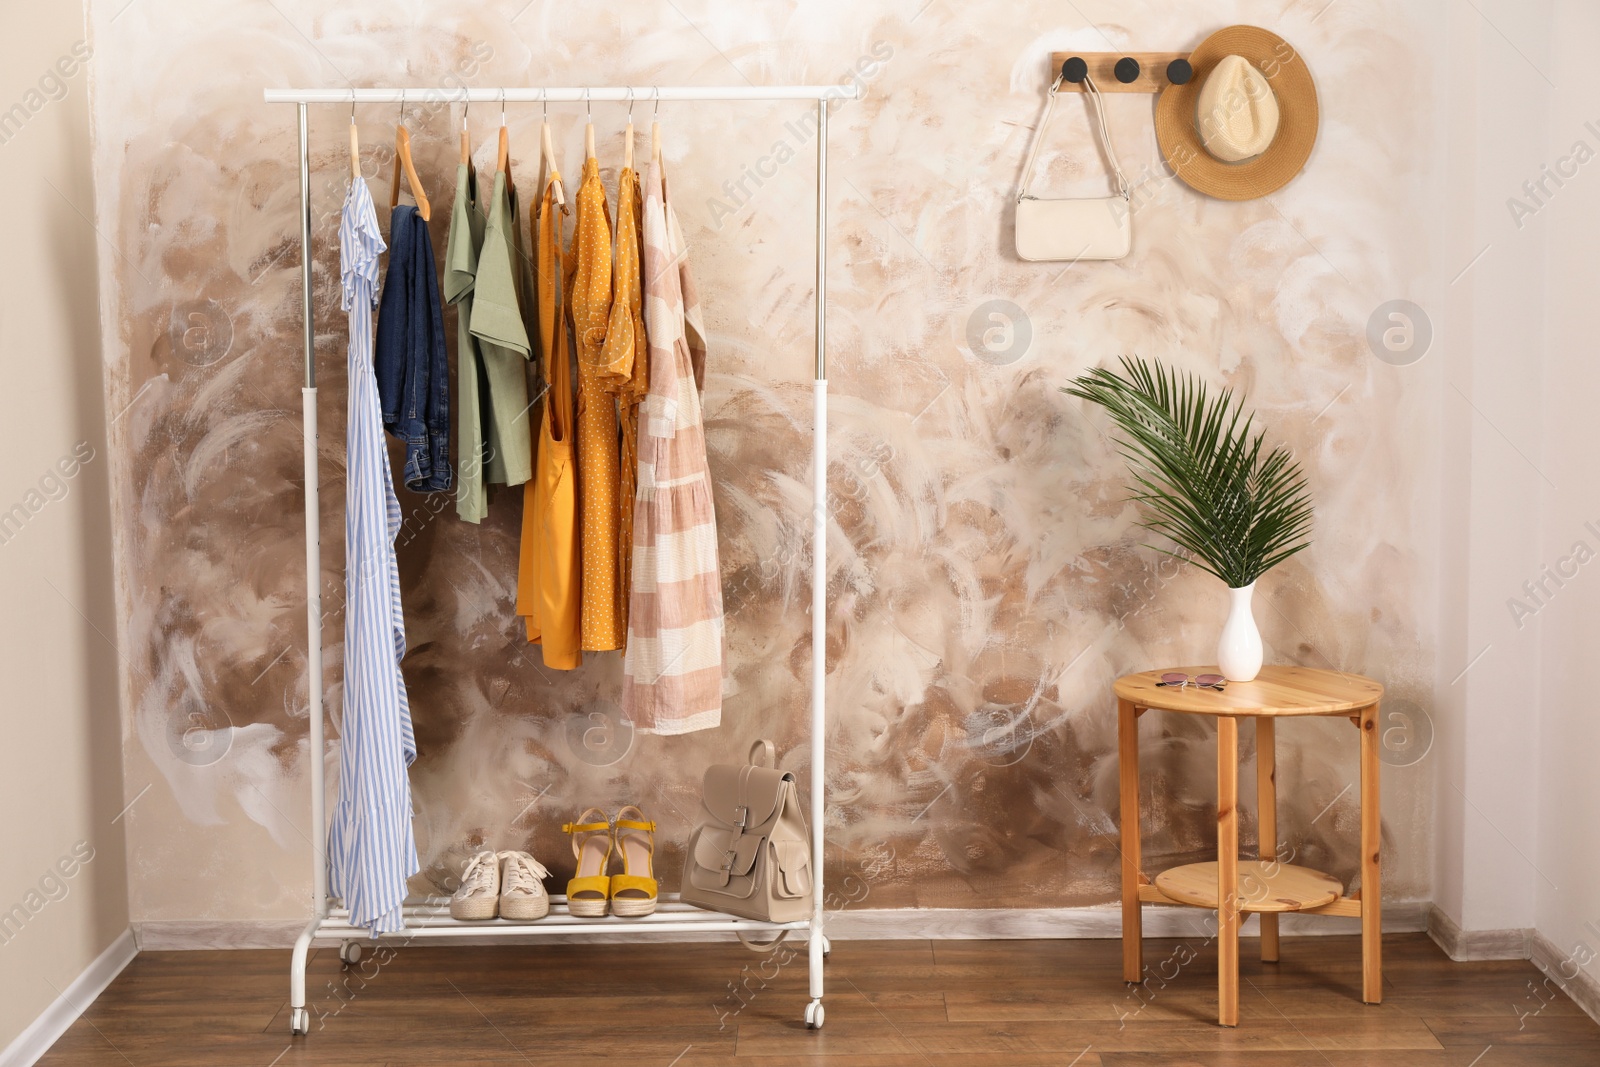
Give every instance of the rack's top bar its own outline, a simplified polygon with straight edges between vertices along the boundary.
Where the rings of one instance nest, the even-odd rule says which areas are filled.
[[[618,102],[632,101],[636,104],[681,101],[714,101],[855,99],[860,95],[857,85],[725,86],[660,87],[645,85],[641,86],[551,87],[398,87],[342,89],[265,89],[262,94],[266,103],[387,103],[443,101],[479,103],[492,103],[504,100],[509,103]]]

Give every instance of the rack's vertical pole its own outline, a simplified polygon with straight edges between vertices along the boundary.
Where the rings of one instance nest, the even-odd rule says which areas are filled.
[[[304,349],[303,424],[307,625],[308,758],[311,787],[311,827],[313,866],[312,919],[295,944],[291,967],[291,1030],[305,1034],[310,1024],[305,1012],[305,966],[310,943],[327,906],[327,877],[325,847],[324,779],[322,683],[322,614],[320,602],[320,521],[317,434],[317,394],[314,363],[312,222],[307,103],[298,103],[299,174],[301,206],[300,228],[302,261],[303,336]]]
[[[811,822],[813,849],[813,910],[809,948],[809,986],[813,1004],[812,1013],[820,1014],[820,999],[823,995],[824,915],[824,877],[826,718],[825,710],[827,581],[826,544],[828,521],[827,486],[827,398],[825,321],[825,289],[827,254],[827,98],[817,100],[816,296],[813,477],[812,538],[813,562],[812,593]]]

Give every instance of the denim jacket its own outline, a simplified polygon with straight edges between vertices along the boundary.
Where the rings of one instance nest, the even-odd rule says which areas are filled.
[[[374,361],[385,430],[406,444],[403,477],[406,488],[418,492],[449,491],[453,481],[449,453],[450,419],[447,352],[438,276],[428,227],[413,205],[399,205],[392,210],[388,264],[379,310]]]

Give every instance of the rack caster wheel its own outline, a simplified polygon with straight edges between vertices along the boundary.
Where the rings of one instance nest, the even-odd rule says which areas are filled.
[[[292,1035],[305,1035],[309,1033],[309,1011],[304,1008],[291,1008],[290,1028]]]
[[[805,1022],[808,1029],[813,1030],[820,1030],[823,1026],[825,1015],[824,1006],[820,1000],[813,1000],[807,1006],[805,1013]]]
[[[341,943],[339,956],[344,966],[350,966],[359,962],[363,954],[363,950],[360,942],[347,940]]]
[[[825,935],[822,939],[823,957],[825,960],[829,958],[831,954],[831,942]]]

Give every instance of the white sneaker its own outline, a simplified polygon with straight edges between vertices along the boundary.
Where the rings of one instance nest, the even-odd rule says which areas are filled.
[[[536,920],[548,914],[551,901],[541,880],[550,876],[549,872],[525,851],[503,851],[498,854],[503,863],[500,880],[499,913],[502,918],[513,920]]]
[[[450,915],[459,920],[482,920],[495,918],[499,903],[501,878],[497,854],[491,850],[485,850],[472,857],[463,872],[460,886],[451,898]]]

